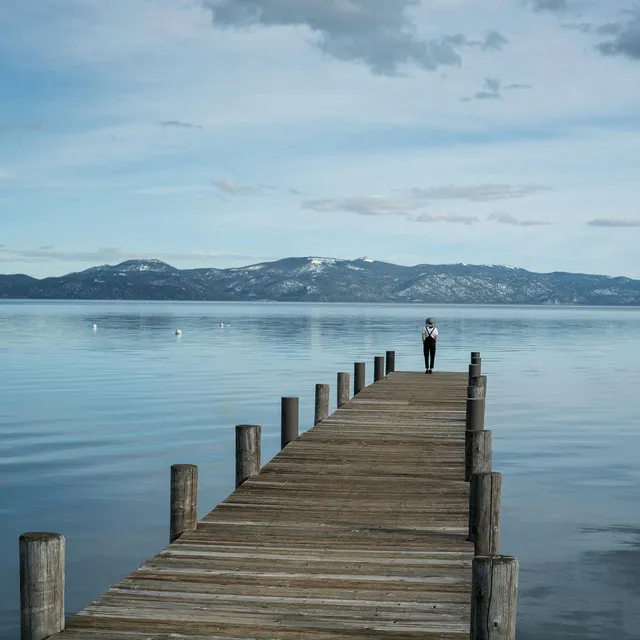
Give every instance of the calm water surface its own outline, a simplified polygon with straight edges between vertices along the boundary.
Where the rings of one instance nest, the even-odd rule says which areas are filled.
[[[636,380],[640,357],[640,309],[362,305],[76,302],[1,302],[0,307],[0,639],[18,639],[18,591],[17,536],[24,530],[53,530],[67,535],[67,610],[75,613],[167,543],[169,465],[183,461],[200,466],[200,508],[203,515],[233,490],[235,423],[263,424],[263,460],[273,457],[279,446],[279,398],[285,395],[300,395],[302,428],[312,426],[314,383],[329,382],[335,394],[335,373],[394,348],[399,369],[422,369],[419,331],[426,315],[436,315],[440,332],[437,369],[465,370],[470,350],[481,350],[489,384],[488,425],[494,432],[494,469],[503,472],[502,550],[521,559],[519,636],[520,640],[613,639],[640,638],[640,413]]]

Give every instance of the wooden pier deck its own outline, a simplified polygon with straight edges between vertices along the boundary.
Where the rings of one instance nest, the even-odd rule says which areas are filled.
[[[326,419],[300,436],[198,523],[196,531],[187,532],[66,623],[66,629],[53,637],[63,640],[113,640],[125,638],[260,639],[355,640],[373,638],[458,640],[469,637],[473,544],[468,541],[468,483],[464,483],[465,408],[468,373],[419,373],[395,372],[365,389]]]

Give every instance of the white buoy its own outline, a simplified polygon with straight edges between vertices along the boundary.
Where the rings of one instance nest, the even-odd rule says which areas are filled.
[[[95,330],[93,331],[97,330],[97,324],[93,323],[95,324],[92,324],[92,330]]]
[[[220,323],[220,328],[224,328],[225,324],[224,326],[224,323]]]
[[[182,331],[181,329],[177,329],[175,332],[175,335],[180,336],[178,335],[182,335]]]

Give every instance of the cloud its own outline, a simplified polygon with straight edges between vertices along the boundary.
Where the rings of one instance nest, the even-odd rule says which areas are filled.
[[[419,200],[466,200],[476,202],[485,202],[498,200],[520,198],[538,193],[553,190],[549,187],[540,185],[479,184],[481,185],[458,186],[454,185],[426,189],[416,188],[411,190],[412,197]]]
[[[430,72],[444,65],[460,66],[462,59],[459,50],[470,47],[478,47],[487,51],[498,51],[508,40],[495,31],[490,31],[483,41],[470,40],[462,34],[427,40],[420,37],[407,11],[421,4],[420,0],[205,0],[205,4],[211,11],[214,24],[221,27],[245,28],[253,25],[306,27],[317,35],[317,44],[323,52],[341,61],[365,63],[375,74],[392,76],[399,75],[399,65],[412,64]]]
[[[447,212],[438,212],[434,213],[429,212],[423,213],[412,219],[417,222],[433,223],[442,222],[449,223],[470,225],[478,222],[478,218],[475,216],[468,216]]]
[[[416,213],[416,211],[424,206],[420,201],[412,198],[396,198],[376,195],[372,196],[351,197],[340,199],[320,199],[303,202],[301,207],[319,212],[336,211],[345,211],[367,216],[404,216],[408,221],[430,223],[440,222],[464,224],[472,224],[478,221],[477,217],[461,215],[448,212],[428,212]]]
[[[349,197],[341,199],[316,199],[303,202],[301,207],[319,212],[336,211],[346,211],[368,216],[407,215],[422,207],[422,204],[411,199],[382,196],[361,196],[359,197]]]
[[[520,220],[507,213],[495,212],[487,217],[487,220],[501,224],[524,227],[539,226],[544,226],[552,224],[548,221],[534,220]]]
[[[204,129],[201,125],[196,124],[182,121],[174,120],[168,120],[164,121],[161,121],[157,123],[159,126],[167,128],[172,128],[195,129]]]
[[[213,185],[226,194],[237,196],[256,196],[264,194],[265,188],[261,186],[251,186],[243,185],[231,180],[222,178],[213,182]]]
[[[131,192],[136,195],[154,196],[169,195],[181,195],[212,192],[212,185],[166,185],[164,186],[149,187],[136,189]]]
[[[640,227],[640,219],[632,220],[634,219],[625,219],[603,218],[598,218],[590,220],[587,225],[598,227],[621,228],[631,228]]]
[[[469,102],[472,100],[493,100],[502,98],[501,90],[531,89],[533,85],[514,83],[502,86],[500,79],[487,77],[484,82],[484,90],[478,92],[468,97],[461,98],[461,102]]]
[[[636,60],[640,60],[640,13],[636,13],[630,21],[624,24],[618,23],[610,23],[599,27],[598,34],[614,36],[609,40],[597,44],[597,48],[603,55],[610,56],[622,56]]]
[[[245,185],[229,179],[221,178],[211,183],[225,194],[236,196],[261,196],[270,191],[278,191],[285,192],[291,195],[302,196],[309,195],[297,189],[267,184],[251,185]]]
[[[126,260],[139,259],[147,259],[154,254],[150,252],[132,252],[124,251],[118,247],[102,247],[95,250],[85,251],[54,251],[52,244],[34,249],[8,249],[0,245],[0,262],[23,262],[27,263],[55,261],[66,262],[83,262],[93,264],[118,263]],[[214,260],[226,260],[230,259],[245,260],[258,260],[269,259],[264,256],[254,256],[224,252],[162,252],[159,257],[166,261],[195,261],[210,262]]]
[[[567,0],[527,0],[527,4],[531,5],[534,11],[539,12],[543,11],[560,12],[564,11],[568,8],[568,4]]]

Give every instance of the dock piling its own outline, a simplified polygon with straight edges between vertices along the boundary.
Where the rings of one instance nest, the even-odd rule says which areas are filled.
[[[198,466],[191,464],[175,464],[171,466],[170,477],[170,544],[186,531],[196,530],[197,516],[198,474]]]
[[[374,356],[374,382],[381,380],[384,376],[385,359],[384,356]]]
[[[248,478],[259,474],[261,466],[261,426],[257,425],[236,425],[236,489],[242,485]]]
[[[469,539],[473,541],[475,546],[475,556],[495,556],[499,554],[500,523],[500,506],[502,477],[501,473],[492,472],[488,473],[473,473],[470,480],[469,503]]]
[[[472,568],[472,595],[470,640],[516,640],[516,627],[518,584],[518,562],[516,558],[508,556],[478,556],[473,559]]]
[[[65,568],[65,538],[61,534],[45,532],[27,532],[19,536],[20,612],[21,640],[42,640],[63,630],[65,625],[64,614]]]
[[[329,416],[330,392],[330,385],[326,384],[316,384],[315,389],[315,403],[314,426]]]
[[[365,386],[365,366],[366,366],[364,362],[355,362],[354,365],[354,396],[358,394]]]
[[[482,375],[481,370],[481,361],[477,361],[469,365],[469,385],[474,377],[478,377]]]
[[[291,442],[297,439],[299,434],[299,397],[283,397],[281,400],[281,448],[283,449]]]
[[[387,350],[386,353],[385,368],[385,372],[387,376],[390,373],[395,371],[395,351],[391,350]]]
[[[467,388],[466,413],[465,419],[466,423],[466,430],[471,431],[478,431],[484,429],[485,421],[485,403],[484,398],[485,390],[481,383],[481,377],[473,377],[470,384]]]
[[[350,397],[350,374],[346,372],[339,372],[337,375],[337,407],[339,408],[348,402]]]
[[[481,431],[465,431],[465,481],[469,482],[473,473],[488,473],[492,471],[492,431],[483,430]]]

